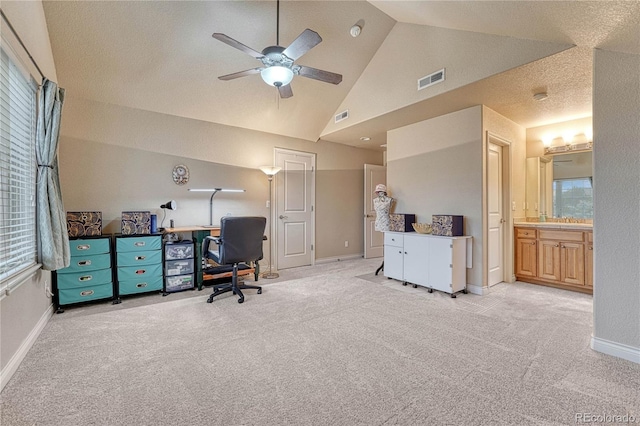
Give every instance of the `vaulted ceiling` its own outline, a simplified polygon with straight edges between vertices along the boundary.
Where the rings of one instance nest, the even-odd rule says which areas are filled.
[[[262,65],[256,59],[211,37],[214,32],[223,33],[256,50],[276,44],[276,1],[122,1],[110,2],[96,1],[43,1],[60,86],[67,90],[67,96],[86,99],[314,141],[321,139],[374,149],[384,142],[387,130],[475,104],[482,103],[528,128],[591,114],[591,49],[600,48],[640,54],[640,2],[528,1],[357,1],[284,1],[280,2],[279,41],[285,47],[307,28],[319,33],[323,41],[295,62],[344,75],[342,83],[334,85],[296,76],[291,84],[294,97],[280,100],[275,88],[267,86],[257,74],[230,81],[221,81],[216,77]],[[337,128],[331,126],[335,114],[348,106],[350,91],[376,90],[376,86],[362,87],[361,75],[375,75],[385,41],[398,26],[407,24],[481,33],[577,47],[572,49],[557,48],[559,53],[432,96],[427,94],[392,110],[375,113]],[[410,67],[419,51],[407,39],[401,56],[390,64],[399,68]],[[532,91],[541,88],[553,93],[543,104],[531,101]],[[348,31],[357,22],[363,26],[361,35],[354,39]],[[434,63],[424,74],[446,65]],[[372,141],[360,142],[360,136],[372,136]]]

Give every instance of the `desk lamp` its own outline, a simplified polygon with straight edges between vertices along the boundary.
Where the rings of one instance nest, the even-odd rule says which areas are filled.
[[[272,257],[271,253],[273,248],[272,237],[272,221],[273,215],[270,214],[269,225],[269,233],[268,238],[270,246],[269,257],[269,272],[265,272],[262,276],[264,278],[271,279],[279,277],[279,274],[275,272],[272,272],[272,263],[271,261]],[[262,171],[268,176],[269,186],[269,206],[271,210],[272,192],[272,184],[273,176],[278,173],[281,169],[281,167],[271,166],[261,166],[260,169]]]
[[[210,207],[209,212],[210,218],[210,222],[209,226],[213,226],[213,199],[215,195],[219,192],[247,192],[243,189],[225,189],[221,188],[201,189],[191,189],[190,187],[189,191],[194,192],[212,192],[210,199]]]
[[[163,219],[162,219],[160,227],[163,228],[163,224],[166,217],[166,211],[167,209],[172,210],[176,210],[177,208],[177,204],[175,200],[171,200],[166,203],[161,205],[160,208],[163,209]]]

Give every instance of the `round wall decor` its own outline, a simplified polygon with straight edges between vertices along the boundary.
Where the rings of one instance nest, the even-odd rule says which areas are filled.
[[[189,179],[189,172],[188,168],[184,165],[176,165],[173,169],[172,175],[173,179],[174,182],[178,185],[183,185],[187,183]]]

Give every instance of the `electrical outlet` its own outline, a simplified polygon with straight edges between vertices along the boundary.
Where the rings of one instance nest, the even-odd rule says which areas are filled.
[[[349,247],[349,243],[350,242],[346,241],[344,243],[345,248]]]
[[[514,200],[512,203],[512,211],[516,211],[516,203]]]
[[[270,208],[270,202],[268,199],[266,202],[266,208]]]

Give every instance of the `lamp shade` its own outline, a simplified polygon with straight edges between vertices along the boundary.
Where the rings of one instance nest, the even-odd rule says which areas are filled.
[[[270,176],[272,176],[276,174],[282,169],[281,167],[273,166],[260,166],[259,169],[267,175]]]
[[[261,76],[264,81],[268,84],[272,86],[279,87],[288,85],[292,80],[294,75],[292,70],[286,67],[280,66],[271,66],[266,68],[261,71]]]
[[[166,203],[161,205],[160,208],[164,209],[175,210],[177,209],[177,204],[175,200],[171,200]]]

